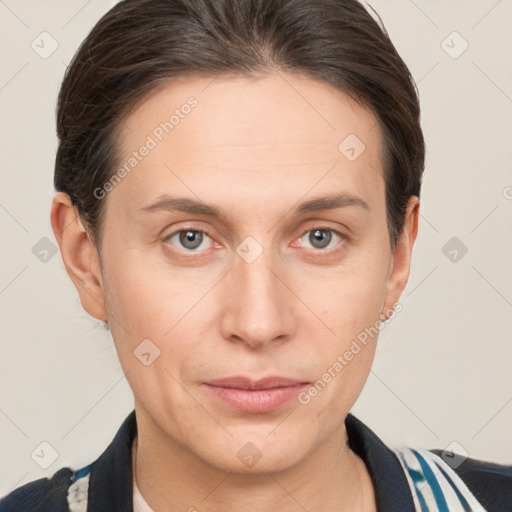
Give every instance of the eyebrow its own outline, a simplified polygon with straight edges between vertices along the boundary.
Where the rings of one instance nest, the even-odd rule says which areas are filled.
[[[205,215],[205,216],[216,217],[225,221],[227,219],[218,208],[190,198],[182,197],[173,197],[166,195],[160,197],[157,201],[149,205],[142,207],[141,211],[146,213],[162,211],[177,211],[185,213]],[[369,212],[371,209],[367,202],[361,198],[351,194],[344,193],[320,197],[301,203],[295,210],[295,215],[301,215],[318,211],[324,211],[353,206],[362,208]]]

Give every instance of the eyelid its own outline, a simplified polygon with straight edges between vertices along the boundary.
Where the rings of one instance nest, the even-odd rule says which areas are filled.
[[[330,226],[319,224],[321,225],[315,225],[304,230],[301,236],[301,238],[305,234],[312,231],[320,230],[329,231],[333,232],[337,234],[341,237],[348,238],[342,233],[338,230]]]

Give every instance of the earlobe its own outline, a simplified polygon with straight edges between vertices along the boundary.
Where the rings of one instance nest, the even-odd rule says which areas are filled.
[[[68,274],[76,287],[83,307],[90,315],[99,320],[107,320],[103,292],[98,254],[94,244],[81,222],[75,208],[72,204],[68,194],[61,192],[57,192],[52,201],[51,214],[51,225],[59,247],[64,265]]]
[[[418,228],[419,207],[420,205],[418,196],[411,196],[408,203],[403,230],[395,248],[393,252],[390,264],[390,272],[387,279],[386,288],[386,297],[382,313],[382,318],[385,319],[390,316],[395,304],[398,302],[401,295],[407,284],[409,277],[411,265],[412,251],[417,236]]]

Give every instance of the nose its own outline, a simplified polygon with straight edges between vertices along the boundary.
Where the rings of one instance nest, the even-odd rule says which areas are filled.
[[[222,329],[224,338],[236,342],[245,344],[253,350],[261,349],[275,342],[283,342],[292,338],[295,332],[297,315],[293,315],[292,309],[297,300],[287,282],[287,274],[282,265],[277,264],[271,256],[270,251],[263,252],[256,260],[250,263],[236,255],[234,266],[228,276],[226,283],[227,306],[223,312]]]

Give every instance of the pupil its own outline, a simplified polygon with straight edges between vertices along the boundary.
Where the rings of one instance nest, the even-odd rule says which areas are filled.
[[[183,232],[181,236],[182,238],[182,242],[185,247],[193,249],[199,246],[201,242],[201,240],[202,234],[198,232],[194,231],[186,231],[184,234]],[[192,243],[191,245],[189,244]]]
[[[323,238],[325,243],[325,241],[327,242],[322,245],[321,243],[321,247],[325,247],[330,241],[330,237],[331,237],[330,233],[325,230],[316,230],[313,232],[313,236],[315,240],[315,241],[319,241],[321,242]]]

